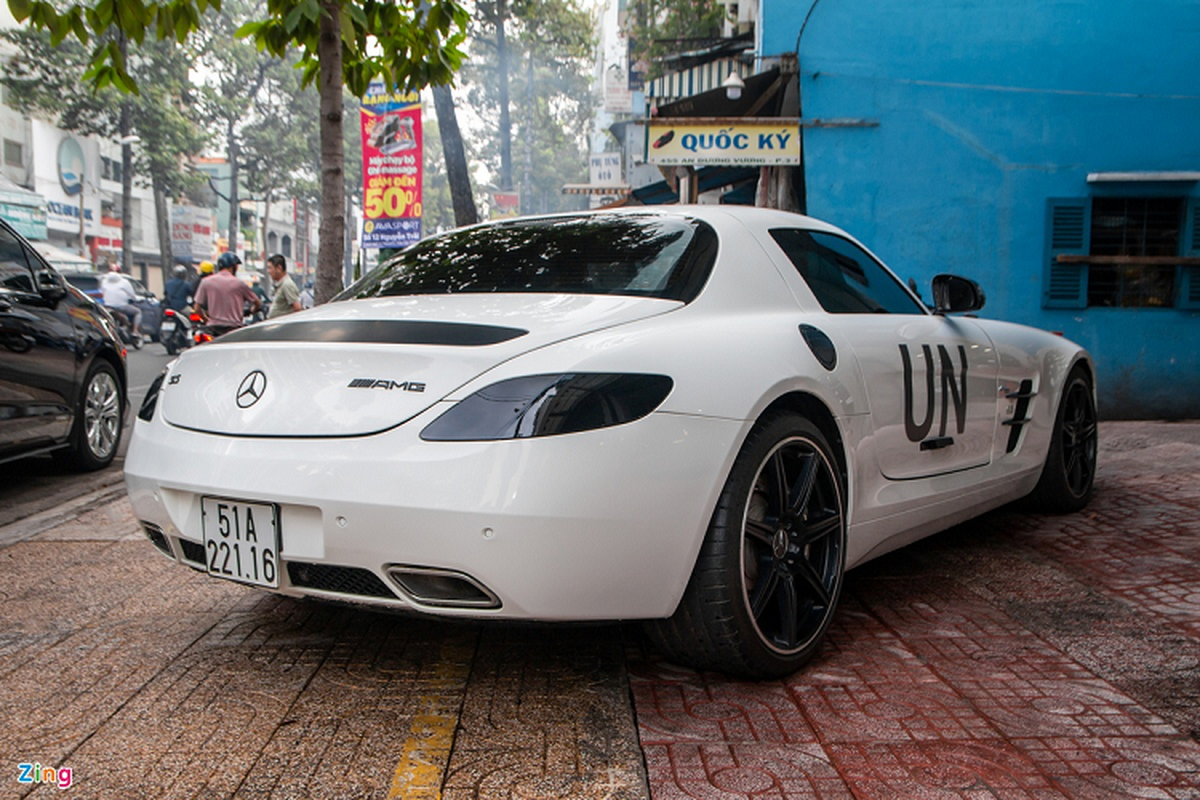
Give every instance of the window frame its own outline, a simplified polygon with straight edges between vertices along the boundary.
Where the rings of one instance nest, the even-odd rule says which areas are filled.
[[[1109,306],[1088,305],[1088,298],[1092,216],[1096,199],[1117,198],[1132,199],[1174,197],[1181,198],[1184,205],[1178,257],[1181,261],[1175,268],[1173,305],[1167,306],[1140,305],[1118,307],[1128,310],[1200,310],[1200,197],[1179,190],[1178,185],[1152,187],[1143,184],[1121,192],[1095,192],[1079,197],[1048,198],[1046,203],[1042,307],[1048,309],[1105,309]],[[1189,263],[1184,259],[1195,259],[1197,263]]]
[[[929,310],[890,269],[862,246],[845,236],[829,231],[793,226],[775,226],[767,229],[772,241],[783,255],[825,313],[833,315],[867,314],[886,313],[892,315],[927,315]],[[858,259],[874,266],[906,300],[912,304],[911,310],[893,310],[886,308],[881,304],[879,310],[838,310],[829,308],[822,299],[822,294],[806,276],[788,248],[784,247],[777,234],[789,233],[807,234],[814,237],[825,237],[838,241],[859,255]],[[860,292],[862,294],[878,304],[878,297]]]

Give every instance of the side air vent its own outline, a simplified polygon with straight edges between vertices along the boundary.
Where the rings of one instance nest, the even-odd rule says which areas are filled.
[[[1016,401],[1013,418],[1002,423],[1010,429],[1006,449],[1006,453],[1014,452],[1019,441],[1021,432],[1029,420],[1029,411],[1032,400],[1036,394],[1033,390],[1033,382],[1029,378],[1021,382],[1017,392],[1006,395],[1006,399]]]

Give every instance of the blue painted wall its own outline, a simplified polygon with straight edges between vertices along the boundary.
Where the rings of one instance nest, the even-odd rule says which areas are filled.
[[[1102,414],[1107,417],[1200,417],[1200,312],[1177,309],[1043,309],[1042,292],[1047,264],[1047,200],[1110,193],[1200,197],[1196,182],[1129,186],[1087,184],[1089,172],[1200,171],[1200,2],[1188,0],[820,0],[762,0],[762,57],[798,52],[803,118],[866,118],[879,121],[878,128],[810,128],[803,132],[809,214],[841,225],[867,244],[904,279],[915,278],[927,297],[930,278],[947,270],[979,280],[989,297],[983,316],[1012,320],[1061,332],[1090,349],[1097,362]],[[797,34],[811,9],[810,19],[798,43]]]

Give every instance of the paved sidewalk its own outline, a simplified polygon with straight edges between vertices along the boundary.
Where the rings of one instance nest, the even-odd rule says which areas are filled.
[[[753,684],[677,669],[638,646],[628,656],[638,724],[654,800],[760,798],[1200,798],[1200,424],[1108,423],[1101,428],[1101,464],[1095,501],[1083,514],[1048,518],[1004,509],[851,571],[827,646],[805,670],[787,680]]]
[[[0,527],[0,797],[149,798],[404,798],[408,800],[781,800],[795,798],[1030,798],[1200,800],[1200,424],[1110,423],[1101,427],[1101,470],[1095,503],[1083,514],[1048,518],[1005,509],[873,562],[848,574],[845,597],[826,645],[806,669],[786,680],[752,683],[677,668],[646,648],[636,625],[472,625],[375,613],[270,595],[169,564],[144,538],[124,497],[106,490]],[[71,789],[18,783],[18,763],[71,768]]]

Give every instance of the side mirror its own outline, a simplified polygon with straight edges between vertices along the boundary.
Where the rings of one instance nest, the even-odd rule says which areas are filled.
[[[56,303],[60,301],[68,294],[62,278],[55,273],[48,270],[41,270],[37,272],[38,282],[38,291],[42,298],[51,303]]]
[[[948,274],[939,274],[933,278],[932,287],[935,314],[975,312],[985,305],[985,294],[975,282],[965,278]]]

